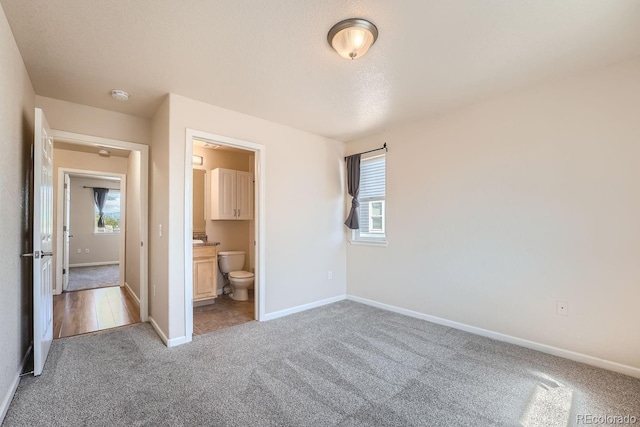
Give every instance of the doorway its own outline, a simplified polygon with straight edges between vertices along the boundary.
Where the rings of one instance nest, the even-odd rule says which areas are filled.
[[[148,320],[147,293],[147,196],[148,147],[140,144],[83,135],[60,131],[52,131],[56,154],[65,153],[55,158],[57,179],[55,216],[56,252],[62,256],[56,258],[55,279],[54,318],[56,337],[63,337],[121,326]],[[98,156],[111,156],[125,165],[116,171],[105,167],[104,159]],[[97,201],[103,192],[102,209],[98,207]],[[92,169],[77,169],[78,165],[87,166]]]
[[[125,287],[125,251],[127,215],[127,186],[126,173],[73,169],[66,167],[57,167],[59,178],[63,183],[63,188],[58,187],[58,202],[62,212],[62,230],[57,231],[63,246],[61,253],[62,270],[56,276],[62,277],[61,292],[54,296],[54,339],[78,335],[140,322],[140,311],[130,290]],[[54,150],[59,157],[63,152],[63,164],[89,163],[91,153],[81,152],[83,157],[74,152],[74,145],[54,143]],[[100,164],[105,170],[111,166],[115,171],[121,163],[129,161],[124,151],[118,159],[105,159]]]
[[[218,299],[213,305],[218,304],[216,311],[226,312],[229,316],[222,322],[229,326],[237,323],[238,319],[230,319],[234,316],[245,317],[246,320],[259,320],[264,317],[264,267],[263,263],[265,243],[263,232],[264,228],[264,183],[265,149],[263,145],[191,129],[187,129],[185,172],[185,307],[186,341],[191,341],[193,334],[202,333],[202,328],[194,329],[194,306],[196,311],[207,311],[198,307],[202,299],[198,289],[193,285],[200,283],[201,270],[204,259],[199,254],[198,244],[194,244],[200,230],[194,227],[194,213],[204,204],[205,226],[205,235],[210,243],[219,242],[224,250],[218,252],[244,252],[246,257],[243,269],[246,273],[253,274],[253,291],[249,290],[247,299],[242,301],[229,297],[233,290],[228,277],[218,273],[217,259],[209,260],[219,282],[217,286],[217,295],[207,299]],[[194,200],[194,175],[197,181],[202,175],[204,192],[210,199],[214,173],[241,173],[240,181],[247,182],[247,176],[251,176],[251,194],[248,199],[244,195],[241,199],[250,201],[252,214],[247,218],[248,207],[229,207],[229,211],[213,219],[211,201],[207,200],[202,204]],[[226,158],[233,157],[239,159],[246,155],[247,170],[240,165],[234,166],[233,161],[228,159],[228,167],[204,161],[202,149],[195,149],[199,154],[194,153],[194,146],[226,154]],[[240,233],[246,232],[246,247],[222,228]],[[194,174],[194,170],[203,170],[200,175]],[[235,199],[227,198],[234,204],[238,203]],[[213,231],[215,235],[207,235],[207,231]],[[225,228],[220,225],[227,222]],[[195,188],[200,185],[196,181]],[[232,213],[236,208],[236,216]]]

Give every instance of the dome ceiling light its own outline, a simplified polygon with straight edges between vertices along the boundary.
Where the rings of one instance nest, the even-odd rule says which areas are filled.
[[[337,53],[344,58],[349,59],[354,59],[362,57],[376,41],[378,36],[378,29],[374,24],[366,20],[357,18],[352,18],[340,22],[334,25],[330,30],[327,37],[328,42]]]

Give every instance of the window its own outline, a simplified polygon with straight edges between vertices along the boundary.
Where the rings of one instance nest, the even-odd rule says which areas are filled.
[[[358,199],[360,203],[359,218],[360,230],[353,230],[353,240],[365,242],[380,243],[386,242],[386,234],[385,230],[386,216],[386,187],[385,156],[381,155],[361,160],[361,166],[359,195]]]
[[[104,219],[104,228],[98,228],[99,210],[95,203],[93,203],[94,207],[94,232],[102,234],[105,233],[120,233],[120,190],[109,190],[106,198],[105,205],[103,209]]]

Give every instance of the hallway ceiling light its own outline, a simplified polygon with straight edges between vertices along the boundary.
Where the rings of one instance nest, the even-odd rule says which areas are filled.
[[[110,153],[109,151],[104,149],[100,149],[98,152],[99,155],[103,157],[110,157]]]
[[[116,89],[111,90],[111,96],[115,99],[121,101],[127,101],[129,97],[129,93],[125,91]]]
[[[378,36],[378,31],[376,26],[372,23],[366,20],[357,18],[352,18],[340,22],[334,25],[330,30],[327,37],[328,42],[337,53],[344,58],[349,59],[354,59],[362,57],[375,42]]]

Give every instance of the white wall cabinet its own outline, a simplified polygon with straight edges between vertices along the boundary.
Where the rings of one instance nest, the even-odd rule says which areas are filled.
[[[211,170],[211,199],[210,219],[215,220],[249,220],[253,218],[253,175],[248,172],[219,168]]]

